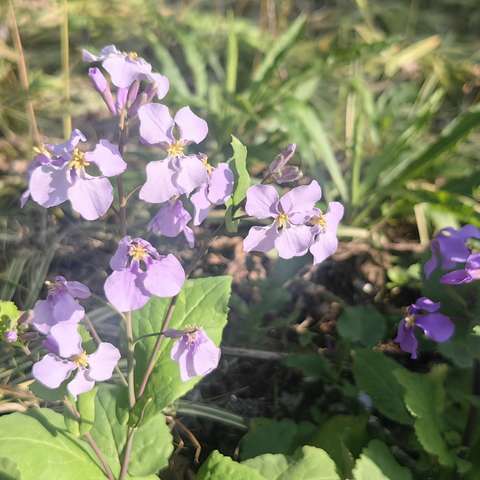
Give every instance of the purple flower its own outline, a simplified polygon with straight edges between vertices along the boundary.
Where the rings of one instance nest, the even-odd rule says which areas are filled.
[[[162,147],[167,153],[167,159],[151,162],[146,166],[147,179],[140,191],[139,195],[141,199],[150,203],[162,203],[177,195],[188,194],[208,181],[207,170],[200,155],[185,155],[185,148],[192,143],[197,144],[204,140],[208,132],[208,126],[206,122],[191,111],[190,107],[182,107],[172,119],[168,109],[165,105],[151,103],[139,107],[138,114],[140,122],[140,136],[145,143]],[[178,140],[173,134],[175,127],[179,130],[179,136]]]
[[[441,277],[440,282],[446,284],[453,284],[453,285],[466,283],[470,283],[476,280],[480,280],[480,253],[476,253],[468,256],[465,263],[465,268],[452,271],[446,274]]]
[[[193,193],[190,199],[193,204],[195,209],[194,216],[194,225],[200,225],[206,218],[210,209],[214,206],[224,204],[231,195],[233,191],[234,183],[234,175],[227,163],[219,163],[217,167],[213,167],[209,164],[206,156],[204,156],[203,162],[207,172],[207,181],[199,187],[197,191]]]
[[[33,162],[34,167],[30,173],[29,184],[29,193],[34,201],[46,208],[59,205],[69,199],[73,209],[87,220],[94,220],[104,215],[110,207],[113,201],[113,191],[110,182],[106,177],[118,175],[125,171],[126,165],[121,156],[117,147],[106,140],[101,140],[92,152],[83,152],[77,146],[78,142],[87,140],[79,130],[74,130],[69,141],[59,145],[47,145],[45,152],[36,156]],[[95,164],[103,175],[96,177],[88,174],[85,169],[91,164]]]
[[[456,264],[466,262],[471,252],[466,243],[470,237],[480,239],[480,229],[472,225],[467,225],[457,230],[450,227],[442,229],[431,242],[431,249],[432,257],[424,264],[424,271],[427,278],[431,275],[436,268],[440,266],[442,270],[449,270],[455,268]]]
[[[417,326],[422,329],[427,337],[437,342],[445,342],[453,335],[455,327],[451,320],[445,315],[437,312],[440,308],[440,303],[436,303],[425,297],[421,297],[413,304],[408,307],[406,317],[399,323],[397,335],[394,341],[400,344],[402,350],[411,354],[411,358],[416,359],[417,357],[418,342],[414,332],[414,327]]]
[[[185,273],[182,266],[176,257],[172,254],[162,255],[147,241],[141,238],[133,238],[126,236],[119,243],[117,250],[109,262],[113,271],[106,280],[104,288],[107,299],[118,311],[125,312],[139,309],[143,307],[152,295],[160,297],[171,297],[177,295],[181,289],[185,280]]]
[[[188,223],[192,218],[190,214],[184,207],[182,201],[178,198],[172,198],[169,202],[162,206],[158,212],[149,223],[148,226],[149,230],[156,234],[168,237],[175,237],[182,233],[183,233],[190,247],[193,248],[195,243],[193,230],[188,225]]]
[[[338,225],[342,218],[344,213],[344,208],[342,204],[338,202],[329,202],[327,213],[323,214],[320,209],[314,209],[315,213],[309,221],[312,226],[312,232],[314,239],[310,247],[310,251],[314,258],[314,264],[318,264],[336,252],[338,246],[337,231]]]
[[[203,329],[193,328],[186,331],[180,331],[171,329],[164,332],[165,337],[178,338],[171,351],[171,358],[179,364],[180,370],[180,374],[182,381],[187,381],[196,376],[203,376],[209,373],[217,367],[220,359],[221,351],[207,335]]]
[[[100,93],[111,114],[114,115],[117,113],[115,102],[108,82],[99,68],[93,67],[89,69],[88,74],[96,90]]]
[[[96,381],[104,381],[110,379],[113,371],[121,356],[117,348],[109,343],[99,343],[97,351],[88,355],[82,346],[82,340],[75,325],[62,323],[54,326],[50,331],[49,340],[55,346],[54,353],[50,352],[33,365],[32,372],[35,379],[46,387],[52,389],[58,388],[73,372],[77,372],[73,379],[68,383],[67,390],[75,397],[80,394],[90,391],[94,386]]]
[[[289,144],[285,149],[281,151],[267,169],[264,175],[264,180],[272,178],[279,184],[290,183],[299,180],[303,175],[299,168],[295,166],[286,165],[294,155],[296,148],[296,144]]]
[[[56,276],[54,282],[47,282],[48,294],[46,300],[39,300],[35,303],[33,311],[32,323],[36,330],[43,334],[48,334],[52,326],[62,322],[67,322],[77,324],[84,317],[85,313],[84,308],[80,305],[76,299],[85,299],[90,297],[91,293],[88,287],[81,283],[76,281],[68,281],[62,276]]]
[[[270,226],[260,227],[256,226],[252,227],[244,241],[244,251],[248,252],[253,251],[267,252],[276,247],[280,257],[287,259],[306,254],[312,242],[313,237],[312,228],[305,224],[315,215],[314,205],[321,197],[321,188],[315,180],[308,185],[295,187],[279,199],[277,192],[273,186],[263,185],[252,186],[248,189],[245,209],[248,215],[261,219],[273,218],[274,222]]]
[[[13,343],[17,341],[18,339],[18,334],[16,330],[9,330],[11,331],[6,331],[4,334],[4,338],[7,343]]]

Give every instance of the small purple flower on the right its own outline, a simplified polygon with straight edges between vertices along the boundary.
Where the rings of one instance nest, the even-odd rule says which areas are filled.
[[[169,338],[178,338],[171,351],[171,358],[179,364],[181,380],[185,382],[196,376],[203,376],[214,370],[218,365],[221,354],[220,348],[216,346],[203,329],[199,328],[193,328],[189,330],[182,331],[171,329],[165,331],[164,335]]]
[[[465,265],[463,269],[454,270],[442,276],[440,280],[441,283],[455,285],[467,283],[470,283],[476,280],[480,280],[480,253],[475,253],[468,256],[466,260]]]
[[[439,312],[440,306],[440,302],[434,302],[430,299],[426,297],[421,297],[413,304],[408,307],[406,316],[401,321],[398,327],[397,335],[394,341],[399,344],[401,349],[410,354],[412,359],[417,359],[418,343],[414,330],[416,325],[422,329],[425,335],[432,340],[441,343],[450,339],[454,333],[455,327],[449,317]]]

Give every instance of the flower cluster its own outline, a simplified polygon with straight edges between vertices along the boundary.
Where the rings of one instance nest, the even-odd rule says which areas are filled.
[[[48,388],[56,389],[76,371],[76,375],[71,379],[67,386],[68,391],[75,397],[92,389],[96,381],[104,381],[109,379],[120,357],[118,349],[109,343],[100,343],[96,352],[88,355],[82,346],[82,339],[78,331],[78,325],[85,315],[85,310],[79,303],[77,299],[86,299],[91,295],[90,290],[82,283],[75,281],[67,281],[63,276],[57,276],[53,282],[47,282],[48,295],[46,299],[37,301],[34,307],[31,321],[35,329],[42,334],[46,335],[43,345],[48,352],[42,359],[33,365],[32,373],[35,379]]]

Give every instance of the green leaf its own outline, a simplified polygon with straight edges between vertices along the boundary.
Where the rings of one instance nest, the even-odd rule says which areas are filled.
[[[395,375],[396,370],[403,370],[403,368],[394,361],[379,352],[366,349],[356,351],[354,359],[353,370],[356,383],[359,389],[363,390],[371,397],[375,407],[384,415],[402,424],[411,424],[412,421],[405,408],[403,401],[403,389]]]
[[[242,439],[240,443],[240,458],[243,460],[257,456],[266,453],[274,453],[292,454],[299,446],[304,445],[315,431],[314,425],[307,422],[302,422],[298,424],[289,419],[276,420],[265,418],[257,418],[252,421],[248,432]]]
[[[247,149],[236,137],[232,135],[231,145],[233,152],[232,163],[232,167],[235,177],[235,182],[234,191],[232,197],[232,205],[234,209],[245,199],[246,192],[250,185],[250,176],[248,172],[246,164],[247,156]]]
[[[355,466],[353,473],[354,480],[412,480],[412,475],[408,469],[399,465],[388,447],[382,442],[378,440],[372,440],[363,451]]]
[[[17,320],[21,313],[13,302],[9,301],[0,301],[0,338],[2,338],[5,332],[11,329],[16,329],[17,325]]]
[[[275,39],[272,48],[269,49],[263,61],[259,65],[254,74],[253,81],[262,84],[271,74],[281,60],[294,45],[302,31],[306,21],[306,16],[301,14],[279,38]]]
[[[278,479],[289,467],[288,456],[281,454],[271,454],[267,453],[253,458],[247,459],[241,463],[257,471],[267,479],[272,480]]]
[[[356,307],[347,307],[342,313],[337,324],[337,329],[340,335],[345,339],[351,342],[360,344],[366,347],[372,347],[382,340],[386,332],[386,322],[384,317],[372,306],[360,306]]]
[[[222,335],[222,331],[226,324],[231,286],[231,278],[227,276],[204,278],[187,281],[178,297],[169,328],[183,330],[190,326],[202,327],[215,344],[219,345]],[[170,353],[174,340],[165,339],[162,344],[156,365],[149,381],[144,398],[153,398],[158,412],[193,388],[202,378],[197,377],[187,382],[181,382],[178,365],[170,357]],[[135,339],[145,335],[160,332],[163,320],[170,299],[161,299],[157,297],[152,297],[145,307],[133,313],[133,327]],[[141,340],[136,344],[135,354],[136,362],[136,381],[140,382],[157,337],[149,337]]]
[[[236,462],[229,457],[223,455],[217,451],[214,451],[203,464],[197,475],[197,480],[265,480],[269,480],[254,470],[245,465]]]
[[[79,422],[76,416],[65,406],[64,405],[63,415],[64,419],[64,423],[66,428],[70,434],[76,437],[80,437],[80,429]]]
[[[292,99],[285,102],[285,116],[290,120],[286,123],[286,127],[294,138],[299,138],[298,142],[302,151],[311,151],[314,156],[313,160],[323,162],[331,177],[342,199],[348,201],[348,189],[339,164],[324,128],[323,124],[313,107],[306,103]],[[300,131],[301,135],[297,135]]]
[[[53,476],[59,479],[63,478],[71,480],[104,480],[103,472],[97,464],[93,453],[86,443],[73,437],[66,431],[62,415],[47,409],[32,409],[25,413],[15,413],[0,417],[0,452],[12,462],[15,462],[23,480],[51,480]]]
[[[18,468],[16,463],[11,460],[7,458],[2,457],[0,460],[0,480],[21,480],[21,474]]]
[[[444,424],[445,394],[444,382],[447,371],[447,365],[436,365],[429,374],[422,374],[412,373],[406,370],[396,370],[395,375],[403,386],[405,390],[405,402],[409,411],[415,418],[414,428],[419,442],[427,452],[437,457],[440,464],[451,468],[455,462],[454,456],[448,449],[447,443],[443,437]]]
[[[44,386],[40,382],[34,381],[28,387],[31,392],[38,397],[45,400],[53,402],[63,400],[67,392],[66,386],[68,382],[64,382],[61,386],[56,389],[50,389]]]
[[[321,426],[317,433],[313,436],[309,442],[310,445],[321,448],[323,448],[336,464],[339,472],[346,478],[351,478],[351,473],[355,462],[354,459],[360,454],[361,450],[368,440],[367,427],[368,415],[357,416],[349,415],[338,415],[330,418],[325,422]]]
[[[114,475],[118,475],[120,471],[120,460],[127,436],[128,426],[123,418],[124,414],[118,404],[124,405],[123,397],[126,391],[125,387],[102,384],[98,388],[95,411],[95,423],[92,429],[91,434],[107,459]],[[136,476],[146,476],[157,472],[166,466],[173,449],[172,437],[166,425],[164,415],[158,412],[136,430],[134,437],[129,474]]]
[[[91,390],[78,396],[77,404],[77,408],[80,414],[80,434],[83,435],[91,430],[93,426],[95,419],[95,400],[97,392],[97,388],[96,387]]]

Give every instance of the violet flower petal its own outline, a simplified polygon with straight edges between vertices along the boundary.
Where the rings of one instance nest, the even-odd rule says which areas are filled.
[[[127,56],[121,55],[112,55],[103,60],[102,65],[110,75],[112,83],[119,88],[128,88],[134,81],[151,72],[151,65],[141,59],[132,61]]]
[[[453,322],[446,315],[439,313],[433,313],[425,315],[417,315],[415,324],[422,329],[427,337],[437,342],[444,342],[451,338],[455,329]]]
[[[179,129],[181,139],[188,142],[193,142],[197,144],[203,141],[206,137],[208,133],[208,127],[207,122],[198,116],[187,106],[179,109],[175,116],[174,120]]]
[[[217,205],[223,204],[231,195],[233,193],[234,181],[234,175],[228,164],[223,162],[218,164],[217,166],[212,172],[209,179],[208,190],[208,199],[212,204]]]
[[[248,188],[246,195],[246,203],[245,210],[248,215],[261,219],[265,219],[271,217],[276,217],[278,213],[278,194],[275,188],[269,185],[256,185]]]
[[[69,376],[76,367],[75,363],[62,359],[51,353],[46,355],[39,361],[35,363],[32,368],[32,374],[35,379],[47,388],[54,389],[59,387]]]
[[[88,355],[88,376],[95,381],[104,381],[111,378],[113,371],[121,356],[119,350],[113,345],[109,343],[103,342],[98,345],[97,350],[92,354]]]
[[[87,370],[83,368],[79,368],[76,374],[72,380],[67,384],[67,389],[74,398],[83,393],[85,393],[93,389],[95,382],[89,378]]]
[[[426,297],[421,297],[416,300],[416,301],[412,306],[417,309],[420,310],[424,310],[430,313],[432,313],[438,311],[441,305],[440,302],[434,302],[430,299]]]
[[[397,335],[394,341],[399,344],[401,349],[405,352],[410,353],[412,359],[417,359],[418,342],[416,338],[414,333],[414,329],[406,327],[405,321],[401,320],[398,327]]]
[[[38,167],[32,171],[29,182],[29,186],[30,194],[33,200],[40,205],[47,208],[59,205],[67,200],[68,196],[68,189],[72,186],[68,180],[66,167],[62,168],[58,168],[48,165],[44,165]]]
[[[309,185],[304,185],[293,188],[281,198],[279,203],[286,214],[297,212],[311,212],[315,206],[316,202],[321,199],[322,191],[317,181],[313,180]]]
[[[35,304],[33,309],[33,313],[32,324],[39,333],[46,334],[50,331],[51,326],[55,325],[56,321],[53,316],[53,306],[51,301],[47,300],[38,300]]]
[[[170,169],[168,160],[157,161],[149,162],[146,167],[147,180],[140,190],[139,195],[140,199],[150,203],[162,203],[167,201],[171,198],[179,193],[177,188],[173,183],[174,171]]]
[[[143,285],[148,292],[159,297],[172,297],[178,294],[182,288],[185,281],[185,273],[181,264],[175,256],[170,254],[159,260],[153,261],[149,266],[143,278]]]
[[[460,270],[455,270],[443,275],[440,279],[440,282],[444,284],[455,285],[469,283],[473,282],[473,279],[467,270],[463,269],[458,269]]]
[[[186,156],[179,159],[179,168],[173,176],[173,184],[177,186],[181,193],[188,195],[204,183],[208,182],[208,174],[201,160],[196,156],[192,155],[190,156]]]
[[[76,323],[68,322],[61,322],[51,327],[49,335],[58,347],[59,357],[68,358],[82,353],[82,339],[78,331]]]
[[[117,146],[105,139],[101,139],[93,151],[85,153],[85,157],[88,162],[95,163],[99,168],[102,174],[107,177],[119,175],[127,169],[127,165],[120,154]]]
[[[324,234],[320,233],[316,237],[309,249],[314,258],[313,264],[318,264],[322,262],[327,258],[334,254],[338,247],[338,240],[335,233],[331,232],[325,232]]]
[[[142,106],[138,110],[138,115],[140,123],[139,130],[141,139],[147,144],[170,143],[174,140],[171,134],[174,125],[174,121],[170,115],[168,107],[161,104],[150,103]]]
[[[129,268],[118,271],[113,271],[107,278],[104,285],[104,289],[107,300],[120,312],[126,312],[142,308],[149,301],[150,294],[146,291],[137,275],[131,272]]]
[[[53,304],[53,312],[52,310],[53,317],[56,323],[61,322],[66,322],[79,323],[83,319],[85,315],[85,311],[83,307],[67,292],[59,292],[55,297]]]
[[[154,84],[155,91],[158,101],[165,97],[168,92],[169,88],[169,81],[167,77],[158,73],[151,73],[145,76],[146,80]]]
[[[109,209],[113,201],[113,190],[109,180],[102,177],[93,177],[85,175],[85,177],[77,177],[73,185],[68,190],[68,197],[72,204],[72,208],[80,214],[85,220],[95,220],[103,216]]]
[[[129,258],[128,254],[131,240],[131,236],[124,236],[120,241],[118,245],[117,249],[114,254],[110,260],[110,266],[112,270],[116,270],[120,271],[127,267]]]
[[[191,195],[190,200],[194,207],[194,218],[193,223],[197,226],[201,224],[207,217],[212,205],[207,196],[208,189],[208,185],[206,184],[200,186],[198,190]]]
[[[275,248],[275,241],[278,236],[278,233],[275,224],[264,227],[255,226],[250,228],[249,232],[247,236],[243,242],[243,248],[245,252],[255,251],[262,252],[266,253]]]
[[[275,240],[275,246],[278,251],[280,258],[289,259],[296,256],[302,256],[307,252],[312,242],[313,238],[310,227],[304,225],[292,225],[282,229]]]
[[[76,298],[85,299],[90,297],[91,296],[91,292],[89,288],[87,286],[80,282],[76,281],[65,281],[65,286],[70,294],[71,295]]]

